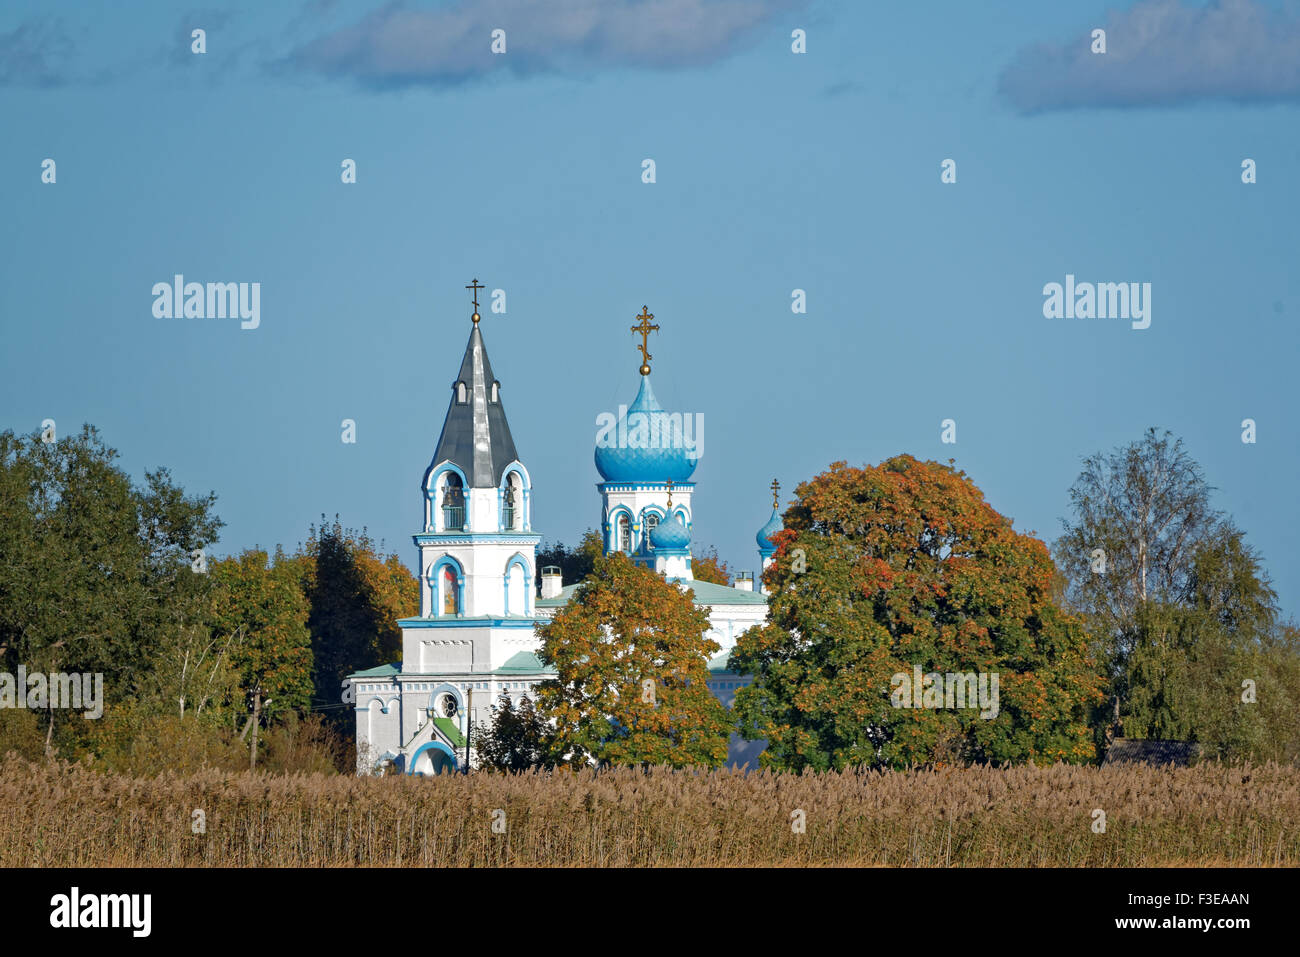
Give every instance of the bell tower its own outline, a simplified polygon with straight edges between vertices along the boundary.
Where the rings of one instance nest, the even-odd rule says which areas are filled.
[[[424,516],[423,531],[413,537],[420,550],[421,618],[527,618],[534,614],[535,551],[541,536],[532,531],[530,478],[516,451],[502,401],[502,389],[489,361],[480,327],[478,291],[483,288],[475,279],[471,285],[474,308],[470,335],[451,394],[442,430],[421,486]]]

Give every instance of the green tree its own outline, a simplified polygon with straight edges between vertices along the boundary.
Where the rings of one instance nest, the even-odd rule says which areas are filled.
[[[1266,669],[1267,641],[1276,624],[1275,597],[1257,558],[1237,530],[1225,530],[1214,539],[1203,542],[1192,557],[1187,593],[1182,603],[1146,601],[1137,608],[1133,646],[1126,663],[1125,682],[1127,693],[1121,716],[1123,734],[1129,737],[1196,741],[1207,756],[1236,759],[1263,755],[1269,733],[1263,710],[1241,699],[1242,681]]]
[[[549,545],[543,542],[536,554],[536,564],[539,569],[554,565],[560,569],[562,584],[573,584],[584,580],[591,572],[596,560],[603,555],[603,547],[599,534],[589,528],[583,535],[578,546],[572,549],[559,542]],[[537,589],[540,596],[541,580],[537,575]]]
[[[0,663],[12,673],[20,663],[30,671],[103,673],[107,709],[142,692],[159,653],[179,632],[201,625],[208,604],[210,581],[195,570],[223,524],[213,513],[215,495],[187,497],[164,468],[145,472],[144,484],[137,486],[116,464],[117,452],[105,445],[96,429],[86,424],[79,433],[47,443],[36,433],[20,437],[11,431],[0,433]],[[85,738],[90,722],[62,722],[72,747]],[[45,714],[47,743],[55,733],[54,711]]]
[[[344,529],[337,519],[329,526],[323,519],[319,528],[313,527],[307,543],[295,558],[310,607],[308,622],[314,658],[313,683],[313,706],[323,711],[336,732],[349,739],[354,733],[354,715],[341,704],[341,681],[350,673],[401,660],[402,634],[397,620],[419,614],[419,583],[396,555],[382,555],[365,530]]]
[[[499,771],[522,771],[534,768],[553,766],[554,743],[548,726],[527,695],[522,696],[518,709],[514,706],[508,693],[502,692],[497,705],[493,706],[491,720],[476,728],[473,735],[474,748],[480,765],[486,768]]]
[[[1277,599],[1260,560],[1230,519],[1211,506],[1211,488],[1180,440],[1151,428],[1139,440],[1108,453],[1090,455],[1070,492],[1074,515],[1053,548],[1064,574],[1066,602],[1084,615],[1108,680],[1107,706],[1094,714],[1095,739],[1103,746],[1108,733],[1133,737],[1197,741],[1207,754],[1235,758],[1264,755],[1277,737],[1287,738],[1287,730],[1269,722],[1270,712],[1241,701],[1241,681],[1253,675],[1288,673],[1286,645],[1276,641]]]
[[[1224,517],[1210,506],[1211,490],[1198,464],[1190,456],[1180,439],[1151,427],[1141,439],[1108,453],[1088,456],[1069,494],[1075,519],[1062,521],[1064,531],[1052,549],[1066,581],[1065,597],[1071,607],[1086,615],[1098,658],[1112,679],[1112,708],[1118,716],[1127,660],[1135,644],[1138,608],[1147,601],[1185,605],[1190,593],[1193,557],[1202,544],[1219,536],[1225,529]]]
[[[1239,697],[1246,693],[1245,682],[1253,682],[1256,701],[1250,706],[1260,709],[1259,723],[1265,728],[1264,739],[1252,757],[1259,761],[1271,760],[1286,764],[1300,763],[1300,712],[1295,705],[1300,699],[1300,627],[1293,621],[1275,629],[1263,639],[1256,662],[1250,673],[1238,676],[1237,691]]]
[[[264,550],[250,549],[235,557],[228,558],[211,565],[211,574],[217,589],[213,604],[212,623],[218,640],[229,641],[232,662],[240,677],[241,686],[249,696],[260,696],[259,709],[266,720],[309,707],[313,658],[307,622],[308,604],[300,586],[298,567],[278,550],[272,563]]]
[[[706,613],[694,606],[693,593],[668,583],[662,576],[634,564],[621,553],[600,557],[567,606],[541,629],[541,661],[556,668],[558,676],[537,686],[537,710],[555,729],[553,758],[577,765],[589,760],[616,765],[653,764],[719,766],[725,761],[731,723],[726,709],[707,688],[707,662],[721,647],[705,636],[710,624]]]
[[[962,471],[902,454],[877,467],[851,468],[841,461],[796,489],[797,500],[785,513],[774,562],[763,575],[771,594],[768,621],[742,635],[730,657],[730,668],[755,676],[751,685],[738,691],[734,707],[744,737],[768,740],[761,761],[767,767],[798,770],[943,762],[1082,762],[1096,756],[1086,721],[1089,705],[1099,698],[1100,678],[1088,659],[1082,622],[1062,612],[1050,599],[1055,570],[1042,541],[1014,531],[1011,522],[992,509]],[[896,675],[913,676],[915,665],[924,673],[983,674],[1000,678],[997,716],[984,719],[978,709],[910,708],[895,705]]]

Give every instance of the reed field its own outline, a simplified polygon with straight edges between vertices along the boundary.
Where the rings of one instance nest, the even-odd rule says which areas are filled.
[[[0,762],[0,866],[91,866],[811,866],[1295,866],[1300,860],[1300,769],[1289,766],[1230,766],[1208,763],[1189,769],[1071,766],[804,774],[666,769],[370,778],[315,774],[280,776],[210,771],[145,779],[101,773],[82,765],[31,763],[12,755]],[[1094,808],[1105,811],[1105,833],[1094,832]],[[203,811],[203,833],[195,833],[195,810]],[[804,833],[795,833],[796,811],[803,811]]]

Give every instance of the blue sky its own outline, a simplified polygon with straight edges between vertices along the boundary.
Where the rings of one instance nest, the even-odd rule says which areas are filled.
[[[9,2],[0,13],[0,263],[0,427],[29,432],[51,417],[63,433],[94,422],[133,474],[164,464],[189,491],[215,490],[225,527],[219,552],[300,542],[322,513],[368,530],[410,564],[422,511],[420,489],[469,331],[466,282],[507,290],[507,314],[486,314],[483,330],[519,451],[534,480],[535,528],[568,543],[601,520],[592,455],[596,416],[634,398],[640,359],[629,326],[645,303],[663,328],[651,341],[654,389],[664,406],[705,415],[705,454],[696,473],[695,539],[741,570],[757,566],[753,534],[768,516],[773,476],[789,490],[836,460],[873,464],[900,452],[959,464],[1018,528],[1055,538],[1082,456],[1137,439],[1152,424],[1179,434],[1267,564],[1288,614],[1300,612],[1295,379],[1300,291],[1292,223],[1300,194],[1300,8],[1249,0],[1122,3],[876,4],[685,0],[490,0],[477,4],[85,5]],[[194,281],[260,281],[261,324],[154,318],[151,287],[179,272]],[[1077,279],[1152,283],[1152,326],[1137,331],[1121,320],[1043,318],[1043,285]],[[1108,60],[1087,51],[1092,28],[1107,28]],[[495,26],[508,31],[504,56],[487,50]],[[207,54],[189,52],[194,27],[207,30]],[[807,290],[808,313],[791,313],[792,289]],[[1241,420],[1256,419],[1258,443],[1242,444]],[[957,420],[957,444],[940,443],[944,418]],[[357,444],[340,442],[342,419],[357,421]],[[56,159],[57,183],[41,184],[41,161]],[[344,158],[357,161],[357,183],[339,182]],[[1240,182],[1245,157],[1257,161],[1258,183]],[[807,31],[807,54],[791,53],[793,29]],[[939,182],[945,158],[957,161],[957,183]],[[655,159],[657,183],[641,183],[642,159]]]

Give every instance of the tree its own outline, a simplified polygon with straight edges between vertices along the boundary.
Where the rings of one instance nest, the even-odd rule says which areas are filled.
[[[842,462],[796,488],[797,501],[786,510],[773,563],[763,575],[770,597],[768,622],[743,633],[730,657],[730,669],[754,675],[752,684],[738,691],[734,707],[744,737],[768,741],[763,766],[796,770],[943,762],[1082,762],[1096,756],[1086,721],[1089,705],[1099,699],[1100,678],[1089,661],[1081,622],[1052,604],[1051,592],[1055,569],[1042,542],[1013,530],[1011,522],[993,510],[963,472],[902,454],[877,467],[851,468]],[[991,698],[993,674],[998,676],[997,709],[948,708],[922,697],[923,707],[907,707],[898,676],[914,677],[916,667],[924,674],[983,675]]]
[[[11,674],[20,663],[30,671],[103,673],[103,695],[110,705],[140,693],[159,653],[179,633],[202,623],[209,599],[210,581],[201,573],[203,552],[214,543],[222,523],[213,512],[215,495],[187,497],[164,468],[145,472],[144,484],[138,487],[116,464],[117,452],[104,444],[96,428],[86,424],[79,433],[47,443],[37,434],[0,433],[0,640],[0,662]],[[63,722],[62,728],[79,741],[88,731],[87,722]],[[45,714],[47,745],[54,734],[54,711]]]
[[[705,636],[710,626],[707,614],[695,606],[692,592],[667,582],[663,576],[633,564],[624,554],[616,553],[598,559],[568,605],[540,630],[542,662],[557,668],[558,676],[537,686],[537,710],[555,728],[553,759],[580,765],[589,759],[608,764],[655,764],[719,766],[725,761],[731,724],[726,709],[707,688],[707,662],[721,647]]]
[[[710,547],[709,551],[697,556],[692,556],[692,574],[694,579],[730,587],[731,581],[727,564],[719,559],[716,548]]]
[[[1246,681],[1254,682],[1255,700],[1250,706],[1260,709],[1259,721],[1265,729],[1264,736],[1252,758],[1260,762],[1270,760],[1286,764],[1300,763],[1300,716],[1295,703],[1300,700],[1300,627],[1293,621],[1274,629],[1264,638],[1252,673],[1236,676],[1238,696],[1246,694]]]
[[[1284,654],[1281,646],[1267,644],[1277,622],[1276,597],[1259,560],[1230,519],[1211,506],[1211,488],[1180,440],[1151,428],[1138,440],[1109,453],[1089,456],[1070,493],[1074,516],[1053,548],[1065,576],[1064,594],[1069,605],[1084,615],[1109,683],[1107,707],[1093,716],[1098,744],[1105,743],[1106,731],[1131,737],[1198,741],[1208,753],[1226,757],[1259,754],[1269,736],[1261,709],[1246,707],[1240,698],[1242,675],[1266,669],[1261,653]]]
[[[1243,678],[1256,676],[1268,667],[1266,647],[1276,622],[1274,595],[1257,558],[1237,530],[1227,530],[1200,545],[1192,557],[1184,603],[1149,600],[1138,605],[1133,633],[1134,639],[1122,679],[1126,694],[1120,720],[1126,737],[1197,741],[1207,756],[1236,759],[1262,756],[1272,735],[1264,711],[1241,700]]]
[[[140,681],[140,701],[148,712],[172,712],[179,720],[192,717],[217,723],[228,717],[233,709],[243,711],[239,672],[231,654],[237,635],[215,633],[209,621],[182,626],[162,639],[151,669]]]
[[[515,708],[508,693],[503,691],[497,705],[493,706],[491,721],[479,726],[474,732],[474,746],[480,765],[489,769],[501,771],[521,771],[533,768],[553,766],[554,746],[548,725],[537,711],[527,695],[522,696],[519,706]]]
[[[264,550],[250,549],[237,556],[216,562],[210,569],[217,589],[212,610],[213,627],[218,639],[230,641],[232,663],[239,674],[242,689],[256,700],[255,709],[269,720],[292,710],[307,708],[310,704],[313,657],[307,622],[309,608],[300,586],[298,568],[278,550],[272,563]]]
[[[583,535],[578,546],[569,550],[563,543],[557,542],[552,545],[543,544],[536,553],[536,562],[539,569],[554,565],[560,569],[562,583],[572,584],[584,580],[591,572],[596,560],[605,553],[599,534],[589,528]],[[537,575],[537,589],[540,596],[541,580]]]
[[[402,634],[397,620],[419,614],[419,583],[396,555],[382,556],[365,530],[344,529],[336,518],[331,526],[322,519],[320,528],[312,527],[308,541],[295,557],[310,608],[308,620],[313,652],[313,701],[316,708],[323,709],[335,731],[347,738],[354,734],[353,715],[340,705],[341,683],[349,673],[401,660]]]
[[[1066,579],[1066,598],[1071,606],[1087,615],[1098,644],[1096,651],[1114,676],[1122,673],[1132,646],[1138,607],[1149,600],[1183,605],[1189,596],[1193,556],[1201,545],[1225,531],[1224,517],[1209,506],[1211,489],[1180,439],[1151,427],[1140,440],[1106,454],[1095,453],[1084,460],[1083,468],[1069,494],[1076,520],[1062,520],[1064,530],[1053,551]]]

